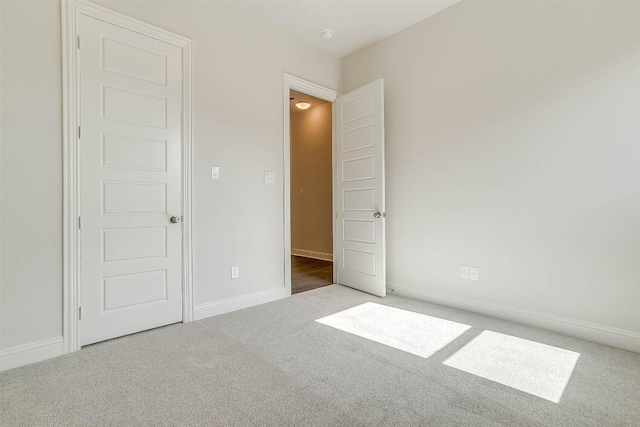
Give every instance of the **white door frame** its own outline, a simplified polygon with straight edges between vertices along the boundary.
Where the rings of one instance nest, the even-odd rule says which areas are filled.
[[[291,89],[328,101],[332,103],[332,198],[333,205],[332,208],[332,218],[333,252],[335,257],[336,240],[335,193],[336,163],[335,142],[335,103],[338,94],[337,91],[324,87],[286,73],[283,74],[283,102],[284,108],[283,112],[284,122],[284,171],[283,175],[284,209],[284,245],[285,267],[284,275],[285,279],[285,287],[287,296],[291,296],[291,220],[290,197],[290,156],[291,150],[290,127],[290,91]],[[333,266],[333,277],[336,278],[336,265],[334,261]]]
[[[63,101],[63,331],[64,353],[70,353],[80,349],[79,311],[80,303],[80,262],[79,207],[80,163],[78,137],[80,104],[78,51],[79,47],[78,29],[79,15],[86,15],[159,40],[181,48],[183,61],[182,134],[182,273],[183,323],[193,321],[192,246],[192,211],[191,207],[192,187],[192,40],[83,0],[61,0]]]

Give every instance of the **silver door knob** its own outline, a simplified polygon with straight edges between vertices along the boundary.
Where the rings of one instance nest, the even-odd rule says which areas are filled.
[[[176,216],[173,216],[170,218],[170,222],[175,224],[180,222],[180,217]]]
[[[382,216],[383,215],[379,212],[375,212],[374,214],[374,218],[381,218]]]

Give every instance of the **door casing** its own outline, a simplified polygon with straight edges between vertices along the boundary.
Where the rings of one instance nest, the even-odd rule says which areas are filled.
[[[284,161],[283,182],[284,204],[284,248],[285,264],[284,268],[285,286],[287,296],[291,296],[291,218],[290,195],[290,163],[291,147],[290,124],[290,93],[291,89],[328,101],[332,103],[332,227],[334,260],[333,265],[333,278],[336,279],[337,269],[335,261],[336,245],[336,217],[335,213],[336,199],[336,173],[335,120],[335,102],[338,95],[337,91],[316,84],[284,72],[283,79],[283,102],[284,108],[283,112],[284,122]]]
[[[162,41],[179,47],[182,52],[183,84],[182,97],[182,214],[183,218],[182,237],[182,275],[183,323],[193,321],[192,244],[192,112],[192,40],[83,0],[62,0],[61,24],[62,28],[63,130],[63,336],[64,354],[80,350],[79,310],[80,306],[80,249],[79,218],[80,196],[79,117],[80,112],[78,51],[81,47],[81,42],[78,37],[78,17],[83,14]]]

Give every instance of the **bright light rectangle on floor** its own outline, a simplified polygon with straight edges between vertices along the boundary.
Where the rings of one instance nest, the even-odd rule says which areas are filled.
[[[560,401],[580,354],[575,352],[491,331],[484,331],[454,354],[442,363],[446,365],[463,371],[525,392],[556,403]]]
[[[369,302],[351,308],[316,320],[318,322],[355,335],[425,358],[429,357],[471,328],[470,326],[418,313]]]

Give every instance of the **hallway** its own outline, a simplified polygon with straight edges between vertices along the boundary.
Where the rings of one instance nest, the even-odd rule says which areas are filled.
[[[296,256],[291,256],[292,283],[292,294],[303,292],[322,287],[332,284],[333,266],[332,262]]]

